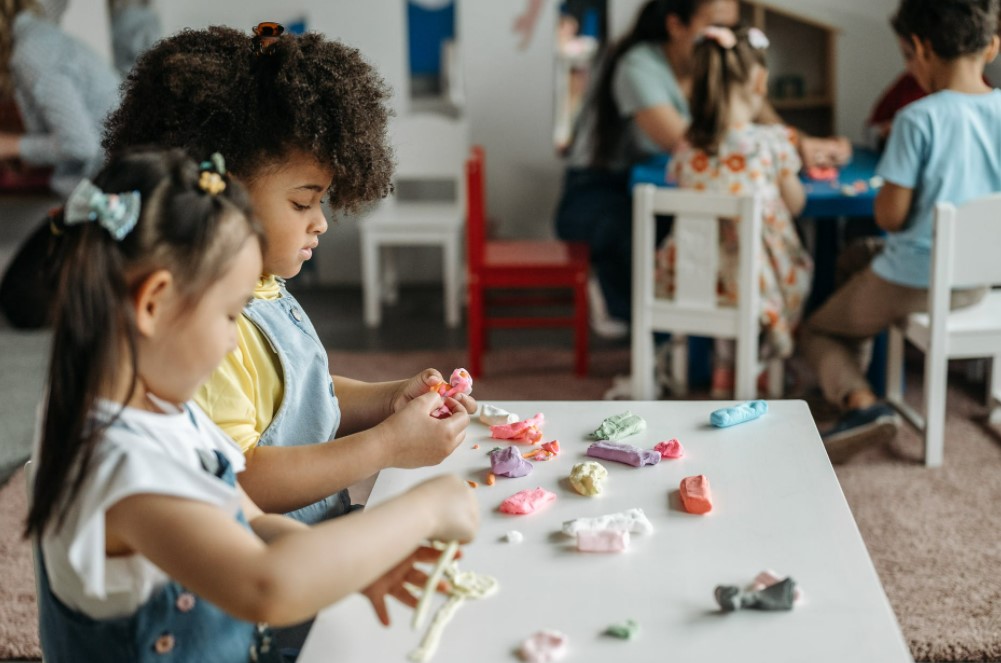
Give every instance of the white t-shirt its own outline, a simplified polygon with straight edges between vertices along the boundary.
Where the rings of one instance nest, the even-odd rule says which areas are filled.
[[[52,592],[67,606],[95,619],[105,619],[133,614],[159,588],[168,582],[168,576],[140,554],[108,558],[105,553],[105,513],[122,499],[135,494],[157,494],[175,496],[216,505],[235,516],[241,506],[237,490],[203,469],[199,454],[219,450],[238,473],[245,468],[245,460],[238,447],[191,401],[178,408],[161,401],[155,402],[169,414],[160,414],[127,407],[96,447],[88,475],[68,508],[63,527],[46,531],[41,543]],[[105,401],[97,404],[97,416],[113,414],[121,406]]]

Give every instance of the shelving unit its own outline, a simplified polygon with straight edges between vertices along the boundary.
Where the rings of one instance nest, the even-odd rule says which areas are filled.
[[[768,3],[755,0],[741,0],[741,21],[759,28],[766,33],[771,43],[768,52],[770,83],[769,100],[786,122],[814,135],[832,135],[835,127],[836,90],[835,83],[837,28]]]

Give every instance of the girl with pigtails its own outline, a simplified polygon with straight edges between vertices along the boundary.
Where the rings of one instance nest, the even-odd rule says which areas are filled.
[[[760,322],[763,357],[788,358],[793,352],[795,329],[800,320],[810,290],[813,268],[809,254],[800,242],[792,219],[805,205],[805,193],[797,174],[802,164],[794,142],[795,132],[781,125],[763,125],[754,123],[766,101],[768,71],[765,56],[769,44],[766,36],[757,28],[732,29],[712,25],[703,29],[694,48],[690,120],[685,142],[671,162],[669,176],[682,188],[738,195],[756,194],[761,197],[763,220],[763,255]],[[717,290],[720,304],[736,306],[738,287],[738,234],[734,219],[720,220],[720,256]],[[731,398],[734,384],[734,341],[716,340],[711,389],[714,398]],[[657,263],[658,295],[672,297],[674,288],[675,250],[673,238],[669,236],[658,251]]]

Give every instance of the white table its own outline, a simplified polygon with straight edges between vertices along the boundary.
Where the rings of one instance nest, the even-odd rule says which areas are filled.
[[[487,427],[473,422],[464,443],[439,468],[382,471],[368,503],[374,504],[431,475],[450,470],[481,484],[476,490],[484,514],[478,538],[465,548],[460,568],[496,576],[501,590],[490,599],[466,602],[448,626],[433,662],[517,661],[514,652],[523,638],[543,628],[555,628],[570,636],[569,661],[623,661],[844,663],[857,661],[902,662],[912,659],[805,404],[799,401],[771,401],[769,413],[754,421],[722,430],[709,427],[709,412],[730,402],[495,402],[525,418],[541,411],[546,415],[545,440],[558,439],[563,453],[553,461],[535,462],[532,474],[520,479],[499,478],[492,488],[483,484],[490,448],[507,443],[490,439]],[[356,594],[319,614],[299,662],[403,662],[424,634],[410,630],[411,610],[393,602],[390,629],[379,625],[367,600]],[[576,494],[566,480],[572,465],[585,459],[589,433],[608,415],[629,409],[647,420],[647,432],[623,440],[643,448],[676,436],[686,448],[686,457],[640,468],[600,460],[610,474],[603,494],[593,499]],[[619,511],[642,506],[655,528],[653,535],[633,535],[629,551],[622,554],[578,553],[574,541],[559,532],[563,520]],[[744,585],[766,567],[793,577],[805,593],[805,602],[790,612],[719,612],[712,594],[716,584]],[[703,517],[681,511],[677,489],[683,476],[707,474],[713,491],[714,509]],[[538,485],[557,493],[557,501],[534,515],[512,516],[497,512],[498,503],[515,492]],[[639,636],[626,642],[602,634],[608,625],[628,618],[639,621]],[[504,543],[500,537],[513,528],[525,534],[522,544]],[[445,600],[438,596],[428,617]]]

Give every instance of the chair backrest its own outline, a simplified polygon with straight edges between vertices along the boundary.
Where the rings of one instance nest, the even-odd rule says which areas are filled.
[[[1001,284],[1001,260],[998,255],[998,248],[1001,244],[1001,192],[970,201],[958,207],[949,203],[937,203],[935,211],[932,268],[936,278],[942,277],[950,287]]]
[[[485,152],[482,146],[474,145],[470,150],[466,164],[467,225],[466,230],[467,252],[467,264],[469,272],[474,274],[483,265],[485,246],[487,238],[486,223],[485,159]]]
[[[935,207],[933,229],[933,242],[929,291],[929,312],[932,318],[933,336],[940,337],[945,327],[945,320],[950,309],[950,293],[953,288],[1001,284],[1001,261],[998,257],[997,247],[1001,245],[1001,194],[993,194],[956,206],[950,203],[938,203]]]
[[[760,299],[758,277],[762,251],[761,232],[762,225],[760,200],[753,196],[738,196],[659,187],[642,183],[634,188],[633,247],[633,306],[634,324],[670,329],[672,324],[679,324],[672,330],[687,333],[700,333],[723,337],[735,337],[738,325],[745,327],[744,332],[757,334],[757,315]],[[719,221],[722,217],[737,219],[739,251],[739,291],[737,309],[728,308],[735,321],[724,328],[699,328],[720,323],[717,289],[719,258]],[[673,215],[673,235],[675,242],[675,289],[673,299],[655,298],[655,243],[656,217],[660,215]],[[689,320],[682,318],[685,311],[692,314]]]
[[[395,118],[390,125],[391,140],[395,151],[396,164],[395,179],[415,179],[419,180],[442,179],[462,180],[463,166],[469,150],[469,133],[468,124],[464,118],[453,118],[437,113],[417,113]]]

